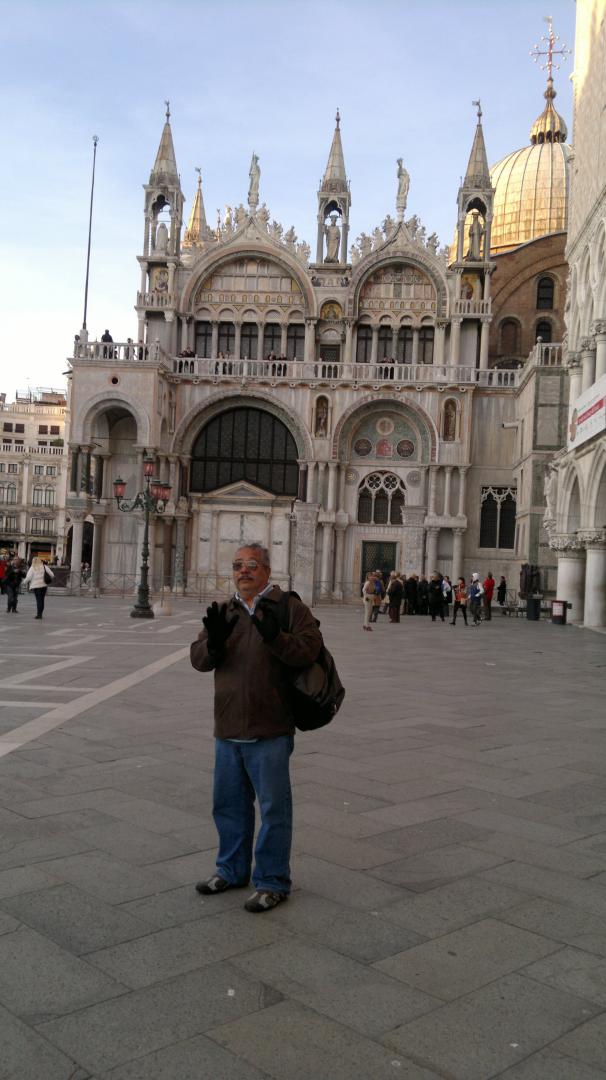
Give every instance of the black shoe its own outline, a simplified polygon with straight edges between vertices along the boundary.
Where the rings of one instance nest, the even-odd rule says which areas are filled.
[[[35,617],[35,619],[42,619],[42,615],[41,614],[37,614]]]
[[[195,888],[198,893],[205,895],[213,895],[221,893],[234,888],[243,888],[248,886],[248,881],[233,884],[228,882],[217,874],[210,878],[196,883]]]
[[[252,913],[259,913],[271,910],[288,899],[288,894],[268,891],[255,891],[244,905],[245,910]]]

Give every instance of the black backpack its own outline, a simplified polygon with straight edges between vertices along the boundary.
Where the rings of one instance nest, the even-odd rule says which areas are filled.
[[[288,700],[296,727],[301,731],[315,730],[330,723],[342,704],[345,694],[345,690],[339,677],[333,657],[323,643],[316,661],[307,667],[300,669],[288,669]],[[289,629],[288,606],[291,595],[301,600],[297,592],[286,592],[280,602],[279,619],[281,627],[286,633]]]

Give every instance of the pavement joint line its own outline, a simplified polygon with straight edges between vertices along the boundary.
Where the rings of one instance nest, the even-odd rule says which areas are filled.
[[[30,686],[23,684],[16,684],[8,680],[2,682],[2,689],[9,690],[36,692],[40,690],[47,692],[51,691],[58,692],[80,693],[91,692],[99,688],[93,687],[80,687],[60,686],[48,684],[37,684]]]
[[[0,759],[42,735],[60,726],[67,721],[75,718],[88,710],[144,681],[189,656],[189,645],[128,674],[113,681],[91,693],[85,694],[74,701],[51,708],[49,712],[29,721],[17,728],[0,736]]]
[[[52,664],[32,669],[15,676],[0,680],[0,689],[6,686],[13,687],[21,683],[26,683],[33,679],[46,674],[63,669],[75,666],[85,662],[93,662],[94,658],[90,656],[78,656],[56,661]]]
[[[26,702],[22,701],[10,701],[0,700],[0,707],[23,708],[41,708],[45,709],[54,708],[57,706],[57,702],[46,702],[30,701]],[[1,751],[0,756],[2,756]]]

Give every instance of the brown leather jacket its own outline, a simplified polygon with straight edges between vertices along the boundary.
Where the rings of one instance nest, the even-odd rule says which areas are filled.
[[[322,638],[315,619],[308,607],[292,595],[288,603],[289,632],[280,631],[272,643],[265,644],[249,615],[233,597],[227,605],[228,619],[237,613],[237,622],[227,642],[225,656],[215,670],[214,716],[214,735],[226,739],[265,738],[283,734],[294,734],[295,728],[287,703],[286,687],[288,678],[287,669],[306,667],[316,659],[322,643]],[[205,628],[191,647],[190,656],[193,667],[202,672],[213,670],[214,665],[208,653]],[[277,608],[284,593],[275,585],[263,600]]]

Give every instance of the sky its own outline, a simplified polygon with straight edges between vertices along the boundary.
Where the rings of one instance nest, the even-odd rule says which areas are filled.
[[[0,347],[0,387],[11,401],[16,390],[65,385],[66,358],[82,321],[93,134],[98,138],[88,317],[89,337],[100,337],[107,326],[116,342],[136,335],[135,303],[143,232],[143,189],[153,164],[164,121],[164,99],[170,100],[172,130],[188,219],[200,166],[208,224],[216,223],[217,208],[246,201],[251,153],[258,153],[261,171],[260,193],[273,217],[315,248],[317,188],[326,163],[338,106],[346,166],[352,189],[350,241],[395,213],[396,159],[402,157],[411,179],[406,215],[418,214],[426,229],[450,244],[455,224],[457,189],[468,159],[477,120],[472,101],[480,97],[489,163],[527,144],[530,125],[542,110],[546,76],[528,55],[546,30],[545,5],[537,0],[281,0],[193,0],[109,2],[93,0],[0,0],[0,92],[3,105],[3,225],[5,280]],[[571,49],[574,44],[575,0],[549,0],[555,31]],[[558,108],[572,131],[572,56],[554,74]]]

